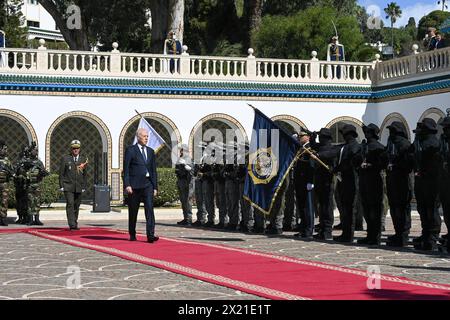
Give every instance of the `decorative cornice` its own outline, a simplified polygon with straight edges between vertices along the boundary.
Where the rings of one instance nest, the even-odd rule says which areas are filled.
[[[27,92],[38,92],[42,94],[56,93],[71,94],[80,94],[127,95],[131,94],[137,96],[143,95],[198,96],[221,97],[225,98],[238,97],[263,98],[274,98],[281,99],[285,98],[334,99],[370,99],[371,91],[369,86],[324,85],[248,82],[176,80],[109,78],[65,77],[0,74],[0,91]]]
[[[250,98],[256,100],[319,101],[359,102],[363,101],[380,102],[402,99],[430,94],[436,94],[450,92],[450,75],[427,79],[418,80],[386,86],[379,87],[342,85],[253,82],[235,81],[209,81],[166,79],[142,79],[120,78],[102,78],[32,75],[0,74],[0,91],[9,94],[70,95],[88,96],[129,97],[143,98],[150,97],[193,99],[235,99]]]

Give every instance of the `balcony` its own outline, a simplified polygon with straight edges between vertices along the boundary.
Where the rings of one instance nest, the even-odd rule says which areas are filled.
[[[101,78],[144,80],[151,79],[246,82],[290,85],[288,84],[340,85],[364,87],[382,87],[397,83],[444,75],[448,75],[450,68],[450,47],[426,53],[418,53],[416,49],[413,55],[383,62],[378,59],[370,63],[352,62],[338,62],[318,61],[316,52],[312,52],[312,60],[292,60],[257,58],[251,48],[248,57],[228,57],[192,56],[187,53],[187,47],[183,46],[183,54],[174,56],[149,54],[122,53],[118,49],[118,43],[113,44],[113,51],[104,53],[55,50],[47,50],[44,40],[40,40],[40,47],[36,49],[15,49],[9,48],[1,49],[0,73],[5,74]]]

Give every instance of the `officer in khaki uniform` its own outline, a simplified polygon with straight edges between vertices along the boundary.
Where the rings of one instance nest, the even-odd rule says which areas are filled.
[[[66,209],[68,223],[71,230],[78,230],[78,223],[79,209],[81,202],[82,194],[86,191],[87,183],[86,174],[88,162],[87,158],[80,154],[81,143],[77,140],[71,141],[71,154],[63,157],[61,161],[59,173],[59,182],[61,190],[64,194],[67,202]]]

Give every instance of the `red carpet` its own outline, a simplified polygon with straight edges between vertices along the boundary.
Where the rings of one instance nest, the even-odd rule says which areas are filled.
[[[208,282],[232,288],[266,298],[275,299],[365,300],[380,299],[420,300],[429,299],[450,300],[450,286],[416,281],[398,277],[381,276],[381,290],[368,290],[366,272],[354,269],[345,268],[309,261],[242,249],[209,244],[202,244],[188,241],[164,238],[154,244],[144,242],[146,238],[140,235],[139,242],[129,242],[127,234],[115,230],[92,228],[75,232],[59,229],[28,230],[30,234],[75,246],[106,253],[140,263],[146,264]]]

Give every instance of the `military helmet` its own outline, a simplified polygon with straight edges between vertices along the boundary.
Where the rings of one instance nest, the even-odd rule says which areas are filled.
[[[417,134],[423,133],[427,133],[436,134],[438,131],[436,121],[430,118],[426,118],[419,122],[417,123],[417,127],[413,132]]]
[[[378,139],[379,139],[380,129],[378,126],[372,123],[370,123],[370,124],[366,126],[364,124],[363,128],[362,128],[365,134],[369,132],[370,132]]]
[[[346,124],[340,129],[339,130],[344,137],[349,134],[351,134],[356,138],[358,137],[358,133],[357,132],[356,127],[350,124]]]
[[[319,137],[323,137],[332,139],[332,133],[330,129],[328,128],[323,128],[321,129],[320,129],[319,133]]]

